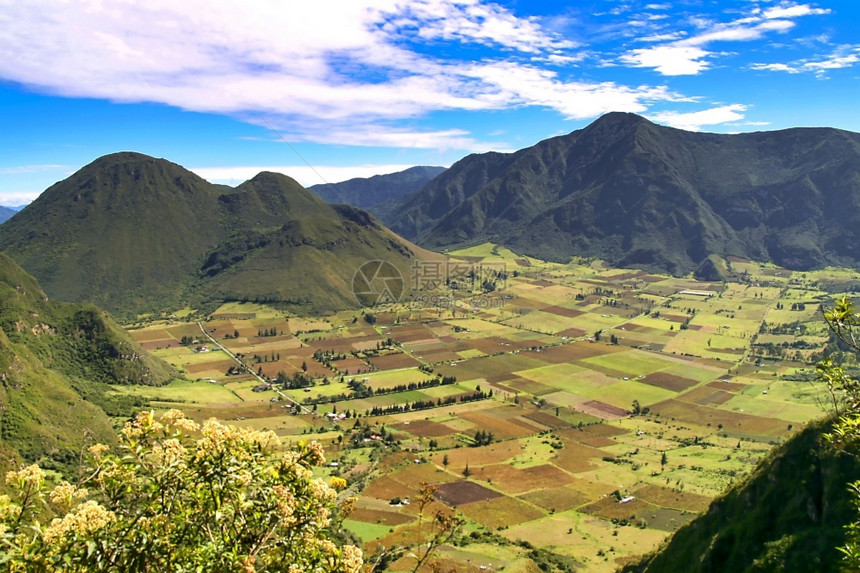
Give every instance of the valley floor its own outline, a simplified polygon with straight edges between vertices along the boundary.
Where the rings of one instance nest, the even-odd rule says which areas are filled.
[[[606,572],[653,548],[707,507],[711,499],[748,473],[771,448],[823,413],[826,396],[814,382],[814,364],[829,338],[818,305],[860,283],[860,275],[841,270],[799,273],[738,259],[726,261],[731,280],[706,283],[602,266],[599,262],[549,264],[486,245],[454,254],[447,271],[460,273],[457,290],[440,286],[395,304],[315,318],[294,317],[260,305],[227,304],[199,325],[194,318],[178,318],[131,331],[137,342],[184,371],[187,379],[162,388],[116,386],[116,391],[142,394],[157,408],[178,407],[197,419],[213,417],[295,438],[320,440],[328,448],[328,474],[345,476],[359,501],[343,525],[363,543],[368,560],[392,548],[408,546],[429,533],[428,517],[438,510],[458,515],[465,521],[459,541],[438,547],[435,558],[461,570],[532,571],[550,566]],[[432,502],[420,511],[417,501],[423,483],[437,487]],[[390,569],[411,570],[416,559],[407,552]]]

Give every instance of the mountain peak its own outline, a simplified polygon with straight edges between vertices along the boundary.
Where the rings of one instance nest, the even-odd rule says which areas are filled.
[[[610,112],[600,117],[583,129],[581,133],[610,137],[614,137],[635,129],[641,126],[653,126],[654,124],[643,117],[636,114],[625,112]]]

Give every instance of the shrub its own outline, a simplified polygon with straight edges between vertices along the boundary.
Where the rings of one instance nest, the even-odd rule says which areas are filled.
[[[77,486],[64,482],[49,489],[43,471],[35,464],[5,476],[13,494],[0,497],[0,533],[6,570],[111,571],[331,571],[356,572],[362,568],[361,551],[353,546],[337,547],[329,538],[338,505],[336,489],[346,486],[345,480],[333,477],[330,483],[312,478],[311,467],[324,463],[322,448],[318,443],[302,444],[295,449],[283,449],[274,432],[261,432],[224,425],[212,420],[200,426],[173,409],[156,420],[152,412],[142,412],[120,431],[118,452],[110,454],[106,445],[91,446],[89,462]]]

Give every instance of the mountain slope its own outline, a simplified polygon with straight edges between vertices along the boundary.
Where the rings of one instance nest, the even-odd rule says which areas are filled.
[[[82,445],[93,440],[112,441],[114,435],[108,415],[127,416],[138,406],[133,400],[111,397],[107,383],[164,384],[176,373],[162,361],[152,358],[102,311],[93,306],[49,302],[33,277],[27,274],[4,254],[0,254],[0,438],[4,452],[0,465],[20,458],[29,461],[40,460],[49,467],[63,467],[75,463]]]
[[[625,568],[628,573],[676,571],[699,573],[772,571],[819,572],[840,571],[841,554],[835,549],[845,542],[844,526],[856,518],[856,511],[851,506],[847,484],[860,476],[860,459],[843,453],[838,454],[824,446],[822,436],[829,428],[829,424],[819,422],[808,427],[771,453],[746,480],[712,503],[708,512],[678,530],[662,549]]]
[[[533,256],[564,261],[575,255],[598,256],[620,266],[644,266],[681,274],[694,270],[712,254],[733,255],[772,261],[791,268],[809,268],[829,263],[859,263],[857,225],[860,220],[860,135],[833,129],[798,129],[737,135],[701,134],[658,126],[633,114],[611,113],[582,129],[511,154],[469,155],[420,190],[407,197],[383,220],[395,231],[431,249],[492,241]]]
[[[51,297],[69,301],[89,301],[109,310],[122,312],[123,307],[141,308],[150,300],[178,302],[184,291],[186,277],[196,271],[200,251],[223,237],[217,196],[206,181],[175,164],[134,153],[118,153],[101,158],[51,187],[0,229],[0,247],[30,273],[36,276]]]
[[[93,302],[122,317],[132,317],[141,313],[223,300],[261,300],[294,304],[319,311],[356,305],[349,286],[354,272],[366,260],[380,258],[379,252],[386,252],[395,266],[408,271],[414,258],[431,255],[408,244],[356,209],[330,206],[285,175],[264,172],[235,188],[210,184],[177,164],[135,153],[119,153],[100,158],[49,189],[0,230],[0,247],[36,277],[51,296],[64,300]]]
[[[4,222],[14,216],[19,210],[11,208],[10,207],[0,206],[0,223]]]
[[[344,182],[313,185],[307,188],[328,203],[347,204],[367,210],[376,215],[375,206],[390,202],[419,189],[428,182],[446,170],[442,167],[432,166],[417,166],[395,173],[374,176],[367,178],[354,178]]]

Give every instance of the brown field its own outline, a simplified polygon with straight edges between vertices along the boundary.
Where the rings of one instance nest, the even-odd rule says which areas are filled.
[[[157,339],[138,342],[144,350],[155,350],[163,348],[168,348],[174,345],[178,346],[179,344],[178,340],[171,338],[166,339]]]
[[[551,460],[554,465],[566,471],[573,473],[579,473],[589,471],[597,467],[597,460],[608,454],[601,450],[572,441],[565,441],[564,447],[556,452],[555,457]]]
[[[655,505],[694,512],[700,512],[705,510],[710,504],[710,498],[697,494],[677,491],[650,484],[648,484],[636,489],[633,493],[635,496]]]
[[[497,439],[516,438],[523,437],[543,430],[546,428],[517,417],[520,413],[511,408],[502,407],[478,412],[463,412],[460,417],[474,423],[475,427],[494,434]]]
[[[167,329],[155,328],[150,329],[131,331],[130,333],[135,341],[140,342],[164,340],[172,338],[167,331]]]
[[[354,373],[361,369],[365,369],[369,366],[362,360],[352,356],[350,356],[342,360],[332,361],[331,363],[338,371]]]
[[[358,521],[369,523],[373,523],[396,526],[408,523],[414,519],[412,516],[398,513],[394,511],[385,511],[358,507],[350,513],[349,518]]]
[[[421,483],[434,483],[456,481],[458,477],[446,472],[442,471],[432,463],[412,463],[398,469],[390,475],[394,479],[402,484],[414,487],[416,490],[420,487]],[[415,457],[410,455],[408,459],[412,459]]]
[[[418,341],[432,339],[432,335],[423,325],[406,325],[404,326],[397,326],[393,327],[388,331],[391,338],[400,343],[405,343]]]
[[[549,428],[560,428],[569,426],[566,422],[555,416],[546,412],[540,411],[535,411],[524,415],[523,417],[538,423]]]
[[[434,496],[441,501],[451,506],[456,507],[465,504],[481,501],[487,501],[494,498],[503,497],[501,493],[489,489],[474,482],[462,480],[464,481],[450,482],[436,485],[436,490]]]
[[[605,419],[618,419],[629,415],[628,411],[618,407],[602,402],[595,400],[589,400],[575,407],[576,409],[595,416]]]
[[[477,448],[466,447],[453,449],[446,452],[452,469],[461,470],[468,463],[470,468],[486,465],[502,463],[521,453],[522,449],[520,443],[514,440],[495,442],[488,446]],[[441,468],[444,453],[434,453],[431,460]]]
[[[461,506],[457,508],[468,517],[491,528],[504,527],[541,518],[545,516],[544,512],[529,504],[519,499],[507,497],[499,497],[486,501],[481,501]]]
[[[372,357],[367,360],[378,370],[389,370],[413,367],[418,366],[419,362],[407,354],[403,353],[395,353]]]
[[[439,349],[431,351],[419,353],[419,357],[426,362],[432,363],[445,362],[450,362],[460,360],[461,357],[457,354],[447,349]]]
[[[453,429],[443,424],[427,420],[418,420],[403,424],[399,424],[392,427],[417,436],[434,437],[446,436],[455,432]]]
[[[483,480],[491,480],[492,485],[507,493],[515,495],[541,489],[548,484],[563,485],[571,481],[571,476],[553,465],[543,465],[528,467],[520,469],[504,464],[498,464],[490,466],[486,466],[479,472],[474,473]]]
[[[731,412],[671,399],[650,406],[652,412],[659,413],[663,417],[700,425],[723,426],[724,431],[751,436],[775,436],[782,435],[787,432],[785,422],[781,420],[771,419],[744,413]]]
[[[608,519],[632,519],[633,517],[640,516],[654,510],[654,506],[638,498],[625,503],[621,503],[613,496],[606,496],[598,501],[580,508],[579,511]]]
[[[558,335],[573,338],[577,338],[585,335],[586,331],[582,329],[576,328],[568,328],[570,329],[563,330],[557,333]]]
[[[732,398],[735,394],[721,390],[716,390],[710,387],[704,386],[692,390],[681,395],[676,399],[690,402],[694,402],[701,405],[716,404],[723,404]]]
[[[540,359],[541,355],[529,352],[514,355],[508,354],[474,359],[459,363],[454,367],[447,365],[443,365],[436,370],[446,376],[456,376],[458,380],[464,381],[479,378],[489,379],[489,377],[501,375],[510,376],[512,372],[546,365]]]
[[[417,493],[414,488],[404,485],[398,481],[388,476],[382,476],[372,481],[363,491],[361,495],[388,501],[394,497],[406,497],[413,496]]]
[[[549,511],[559,512],[573,509],[590,501],[592,499],[583,493],[567,486],[541,489],[519,496],[519,498]]]
[[[742,391],[746,388],[745,384],[730,382],[721,382],[720,380],[716,380],[707,384],[706,386],[713,388],[724,390],[737,393]]]
[[[194,364],[188,364],[183,366],[184,370],[193,375],[201,372],[210,371],[217,371],[226,372],[229,367],[233,366],[237,363],[229,358],[225,360],[216,360],[209,362]],[[218,353],[223,357],[224,353]]]
[[[579,316],[586,312],[578,309],[572,309],[554,305],[552,306],[548,306],[542,309],[543,311],[562,316],[571,318]]]
[[[642,382],[668,390],[676,392],[680,392],[698,384],[696,380],[661,372],[654,372],[645,377]]]

